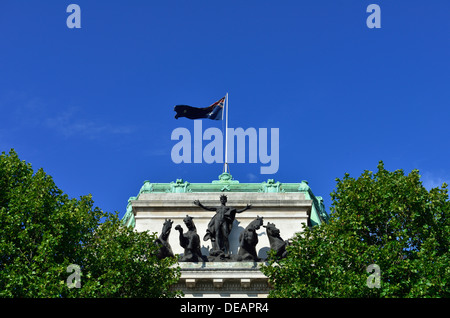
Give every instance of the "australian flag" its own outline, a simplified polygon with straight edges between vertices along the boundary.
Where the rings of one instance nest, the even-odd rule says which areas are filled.
[[[200,108],[184,105],[177,105],[173,108],[176,113],[175,118],[177,119],[180,117],[185,117],[189,119],[197,119],[206,118],[214,120],[222,120],[222,116],[225,100],[225,96],[219,100],[208,107]]]

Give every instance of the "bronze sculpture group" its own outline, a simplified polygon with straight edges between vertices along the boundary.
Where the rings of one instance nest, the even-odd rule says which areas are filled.
[[[183,220],[188,230],[185,234],[180,224],[174,228],[179,231],[179,240],[180,244],[184,249],[184,253],[180,256],[179,261],[186,262],[192,262],[207,261],[211,262],[218,261],[260,261],[261,259],[257,256],[256,247],[258,240],[258,235],[256,232],[261,226],[265,227],[269,240],[271,249],[275,250],[276,257],[283,258],[286,256],[286,248],[287,242],[281,239],[279,231],[274,224],[268,223],[266,227],[263,224],[263,218],[258,216],[242,231],[239,237],[239,250],[237,255],[231,255],[229,240],[229,236],[237,213],[241,213],[253,207],[248,204],[245,208],[238,210],[232,207],[226,206],[227,198],[224,194],[220,198],[221,205],[217,207],[206,207],[197,200],[194,201],[194,204],[208,211],[214,211],[216,212],[208,224],[205,236],[203,238],[204,241],[211,240],[212,246],[208,256],[202,255],[200,248],[200,238],[198,234],[192,217],[187,215]],[[173,221],[166,219],[159,237],[154,243],[159,247],[157,257],[161,259],[167,257],[173,257],[174,255],[168,240]]]

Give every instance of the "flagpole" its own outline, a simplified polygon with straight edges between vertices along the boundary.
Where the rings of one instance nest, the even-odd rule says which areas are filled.
[[[227,172],[227,168],[229,173],[228,161],[227,163],[228,143],[228,93],[227,91],[225,101],[226,115],[225,133],[225,158],[224,163],[225,161],[224,168],[224,172]]]

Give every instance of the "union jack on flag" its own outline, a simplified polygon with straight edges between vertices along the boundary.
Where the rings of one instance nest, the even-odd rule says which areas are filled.
[[[197,119],[206,118],[214,120],[222,120],[222,117],[225,100],[225,96],[211,105],[207,107],[201,108],[194,107],[186,105],[177,105],[173,108],[176,113],[175,118],[177,119],[180,117],[185,117],[189,119]]]

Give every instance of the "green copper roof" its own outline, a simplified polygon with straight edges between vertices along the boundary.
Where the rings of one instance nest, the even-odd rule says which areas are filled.
[[[138,199],[141,193],[188,193],[211,192],[248,192],[271,193],[296,192],[304,192],[306,200],[312,200],[313,204],[311,214],[311,222],[313,226],[328,221],[328,216],[325,210],[322,197],[318,196],[314,196],[306,180],[299,183],[287,183],[275,182],[274,179],[268,179],[267,182],[257,183],[242,183],[232,178],[231,174],[224,172],[218,178],[218,180],[214,180],[210,183],[190,183],[182,179],[178,179],[174,182],[166,183],[152,183],[147,180],[145,181],[136,197],[130,197],[128,201],[127,211],[122,220],[123,224],[134,227],[135,223],[134,217],[131,206],[131,201]]]

